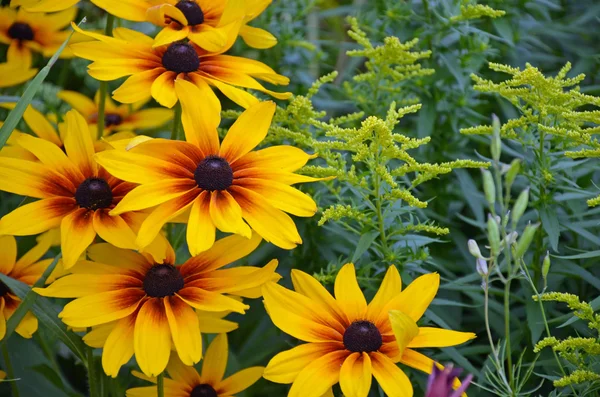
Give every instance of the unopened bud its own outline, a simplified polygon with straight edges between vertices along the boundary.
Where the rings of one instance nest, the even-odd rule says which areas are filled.
[[[489,215],[488,218],[487,225],[488,233],[488,237],[492,254],[492,256],[496,256],[500,251],[500,240],[498,227],[498,223],[493,216]]]
[[[491,148],[490,147],[492,157],[497,163],[500,158],[501,154],[502,146],[500,134],[500,121],[496,115],[492,115],[492,121],[493,133],[492,137]]]
[[[495,202],[495,198],[496,194],[495,186],[491,172],[482,168],[483,184],[484,192],[486,200],[490,206],[493,206]]]
[[[518,235],[519,234],[515,231],[513,231],[506,236],[505,240],[505,244],[508,246],[510,246],[516,242]]]
[[[481,258],[478,258],[476,261],[476,270],[479,275],[483,277],[487,275],[488,273],[488,268],[487,261]]]
[[[549,253],[548,251],[546,255],[544,258],[542,266],[542,275],[544,282],[544,286],[548,285],[547,284],[547,277],[549,273],[551,263]]]
[[[518,241],[515,250],[515,255],[517,259],[523,257],[529,247],[540,224],[538,223],[533,225],[532,224],[528,224],[525,229],[521,237]]]
[[[521,161],[518,159],[514,159],[511,163],[509,168],[505,175],[506,189],[509,190],[512,186],[513,183],[520,171],[520,169]]]
[[[527,208],[529,201],[529,187],[521,192],[516,201],[511,212],[513,229],[514,229]]]
[[[468,242],[468,249],[470,254],[476,258],[482,258],[482,254],[481,254],[480,250],[476,241],[472,239],[469,239]]]

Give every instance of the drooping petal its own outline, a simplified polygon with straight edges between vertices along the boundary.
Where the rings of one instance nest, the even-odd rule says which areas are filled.
[[[136,318],[134,334],[134,349],[136,360],[142,371],[148,376],[157,376],[164,370],[168,363],[171,349],[171,334],[168,321],[163,303],[163,298],[153,298],[147,300],[141,308]]]
[[[354,265],[350,263],[348,263],[341,268],[335,280],[334,290],[336,299],[339,305],[346,314],[350,322],[356,321],[364,318],[367,308],[367,304],[363,294],[357,281]]]
[[[458,345],[466,342],[476,337],[475,333],[467,332],[463,332],[427,327],[419,327],[419,333],[412,339],[407,347],[416,348],[441,347],[446,347]]]
[[[162,74],[165,70],[163,67],[156,68],[131,75],[120,87],[113,92],[113,99],[122,103],[133,103],[151,98],[151,88],[156,78]]]
[[[364,353],[354,353],[347,357],[342,366],[340,372],[340,385],[345,397],[367,397],[371,386],[372,378],[372,369],[370,357],[367,353],[363,352]]]
[[[61,221],[70,213],[74,211],[77,207],[74,199],[63,197],[54,197],[33,202],[19,207],[3,217],[0,221],[0,234],[23,235],[32,235],[44,232],[61,225]]]
[[[135,311],[145,294],[143,290],[138,288],[131,288],[123,290],[106,292],[83,297],[75,300],[67,304],[59,315],[63,322],[72,327],[89,327],[98,325],[121,319],[129,315]]]
[[[93,227],[100,237],[104,240],[119,248],[124,248],[135,249],[136,247],[135,243],[136,237],[135,233],[120,215],[110,216],[106,210],[98,210],[94,212],[93,221]]]
[[[401,277],[396,267],[392,265],[388,269],[380,286],[375,296],[368,305],[366,318],[373,322],[377,320],[387,304],[402,291]]]
[[[265,307],[274,324],[283,331],[295,338],[309,342],[317,342],[342,341],[342,333],[334,327],[337,322],[317,304],[305,296],[287,289],[270,281],[263,286],[263,294]]]
[[[211,89],[204,81],[199,80],[194,84],[182,79],[178,79],[175,83],[175,89],[182,105],[182,122],[187,142],[191,143],[200,149],[204,156],[215,155],[219,152],[219,140],[217,129],[220,123],[220,117],[221,107],[220,102]],[[203,101],[198,101],[198,98],[203,98]]]
[[[179,383],[182,383],[188,386],[192,387],[196,385],[200,384],[200,377],[198,373],[194,367],[186,365],[181,361],[177,355],[172,354],[169,360],[167,367],[167,371],[170,378]]]
[[[193,309],[177,296],[164,297],[165,310],[174,345],[179,357],[184,364],[189,365],[193,365],[202,359],[202,339],[200,331],[198,318]]]
[[[398,367],[386,356],[378,352],[372,352],[370,355],[372,363],[372,368],[373,374],[386,395],[390,397],[413,397],[413,388],[409,379],[403,371]]]
[[[86,248],[93,242],[96,235],[93,224],[93,212],[84,208],[79,208],[63,218],[61,224],[61,246],[63,263],[66,269],[72,267],[77,261]]]
[[[75,91],[63,90],[58,93],[57,97],[65,102],[70,105],[73,109],[77,110],[80,114],[86,118],[94,115],[97,111],[96,105],[93,100],[86,96],[80,93]]]
[[[398,347],[398,354],[401,354],[412,340],[419,334],[419,328],[413,319],[404,313],[393,309],[389,314],[390,321]]]
[[[105,343],[113,329],[117,323],[116,321],[93,327],[91,331],[87,332],[83,339],[86,345],[96,348],[103,348]],[[133,347],[133,340],[131,343]]]
[[[216,385],[220,383],[224,376],[227,365],[228,353],[228,342],[226,334],[218,334],[208,347],[202,366],[201,379],[201,383]]]
[[[177,103],[178,99],[177,95],[175,91],[175,79],[177,75],[175,72],[169,71],[165,71],[155,79],[151,86],[151,94],[154,99],[160,104],[168,108],[171,108]]]
[[[317,210],[316,204],[311,197],[295,188],[276,181],[267,181],[262,179],[252,178],[239,178],[235,183],[254,192],[259,194],[267,200],[267,202],[276,208],[296,216],[307,217],[313,216]]]
[[[246,389],[258,381],[263,375],[264,367],[251,367],[242,370],[228,377],[221,382],[215,391],[219,394],[230,396],[234,395]]]
[[[349,351],[334,351],[323,356],[312,362],[300,372],[294,381],[287,397],[321,397],[333,385],[338,383],[340,375],[340,368],[344,360],[348,355]]]
[[[276,45],[277,41],[276,37],[266,30],[245,25],[240,30],[240,35],[246,44],[251,47],[259,49],[267,49],[272,47]]]
[[[136,315],[130,315],[116,322],[103,347],[102,358],[102,365],[106,374],[114,378],[118,377],[119,369],[130,360],[134,353],[134,332],[136,320]]]
[[[293,382],[301,371],[311,363],[317,359],[335,351],[343,351],[345,348],[342,342],[324,342],[322,343],[308,343],[299,345],[291,349],[279,353],[272,358],[265,369],[264,374],[265,379],[278,383],[288,384]]]
[[[28,339],[32,338],[33,334],[37,331],[38,327],[38,319],[31,312],[27,312],[21,321],[20,321],[15,330],[21,337]]]
[[[28,106],[23,115],[23,118],[27,124],[37,137],[41,138],[54,144],[58,146],[62,146],[62,143],[60,139],[56,130],[44,115],[30,105]]]
[[[222,143],[219,155],[226,159],[230,164],[234,164],[236,160],[248,153],[258,145],[266,136],[272,120],[276,107],[275,103],[270,101],[265,101],[252,106],[242,113],[231,127],[228,132]]]

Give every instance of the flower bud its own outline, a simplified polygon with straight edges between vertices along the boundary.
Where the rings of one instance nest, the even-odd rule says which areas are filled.
[[[521,237],[518,241],[515,250],[515,258],[521,258],[525,253],[529,247],[540,224],[538,223],[533,225],[532,224],[528,224],[525,229]]]
[[[511,212],[513,229],[514,229],[527,208],[529,201],[529,187],[521,192],[516,201]]]
[[[492,115],[492,121],[493,133],[492,137],[491,148],[490,147],[492,157],[497,163],[500,158],[501,154],[502,146],[500,134],[500,121],[496,115]]]
[[[489,270],[488,268],[487,261],[482,258],[478,258],[476,261],[476,270],[479,275],[483,277],[487,275]]]
[[[521,161],[518,159],[514,159],[511,163],[509,168],[505,175],[506,189],[509,190],[512,186],[513,183],[520,171],[520,169]]]
[[[518,236],[518,232],[514,231],[513,231],[506,236],[504,243],[508,246],[510,246],[516,242]]]
[[[482,168],[483,184],[484,192],[486,200],[490,206],[493,206],[495,202],[495,198],[496,194],[495,186],[491,172]]]
[[[500,240],[498,227],[498,223],[494,217],[489,214],[487,223],[488,237],[492,256],[496,256],[500,251]]]
[[[551,263],[550,260],[549,253],[548,251],[546,255],[544,258],[542,266],[542,275],[544,283],[544,286],[548,285],[547,284],[547,277],[549,273]]]
[[[480,250],[476,241],[472,239],[469,239],[468,242],[468,249],[471,255],[475,257],[476,258],[482,258],[482,254],[481,254]]]

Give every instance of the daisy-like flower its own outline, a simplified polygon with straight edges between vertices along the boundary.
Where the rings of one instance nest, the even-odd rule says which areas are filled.
[[[141,33],[124,28],[116,28],[111,37],[84,31],[72,24],[75,30],[97,40],[92,42],[77,43],[70,46],[76,56],[94,61],[88,68],[88,73],[97,80],[108,81],[130,76],[113,94],[114,99],[123,103],[133,103],[153,97],[159,104],[170,108],[176,104],[179,96],[175,89],[175,81],[182,80],[190,81],[200,89],[203,100],[213,102],[219,99],[209,86],[214,86],[230,99],[245,108],[258,102],[256,98],[239,87],[261,91],[279,99],[288,99],[292,93],[279,93],[268,90],[255,79],[259,79],[277,85],[288,85],[290,80],[286,77],[278,74],[265,64],[254,60],[222,54],[226,49],[218,53],[210,53],[189,42],[177,42],[153,48],[153,39]]]
[[[94,240],[97,234],[106,241],[121,248],[135,248],[136,233],[146,214],[129,212],[114,216],[108,214],[135,185],[115,178],[97,164],[94,158],[94,147],[86,120],[73,109],[66,114],[66,134],[64,142],[65,153],[56,145],[48,141],[25,134],[20,134],[17,139],[17,144],[35,156],[38,162],[16,158],[0,156],[0,190],[40,199],[32,203],[21,206],[0,219],[0,235],[4,234],[21,236],[38,234],[59,226],[61,230],[62,265],[67,269],[73,265],[84,251]],[[153,249],[165,243],[156,242],[151,248],[154,255],[160,255]],[[156,234],[157,241],[165,238]]]
[[[41,259],[51,246],[54,239],[52,233],[45,233],[38,237],[38,242],[33,248],[17,260],[17,244],[16,239],[12,236],[0,236],[0,272],[14,279],[31,286],[40,278],[53,259]],[[6,323],[16,310],[21,301],[17,296],[13,294],[8,286],[0,280],[0,340],[3,339],[6,333]],[[38,321],[31,312],[28,311],[15,330],[20,335],[25,338],[31,338],[33,334],[38,328]]]
[[[208,347],[202,365],[202,369],[200,374],[192,367],[186,366],[176,357],[172,357],[167,366],[169,378],[165,378],[164,391],[166,396],[220,397],[231,397],[243,391],[258,381],[262,376],[264,367],[252,367],[239,371],[223,380],[227,366],[228,350],[228,343],[226,334],[219,334]],[[141,387],[129,389],[126,393],[126,397],[152,397],[157,396],[157,390],[156,386]],[[141,378],[156,383],[156,378],[148,378],[133,373]]]
[[[334,286],[335,298],[316,280],[309,275],[298,270],[292,270],[292,279],[295,292],[274,283],[268,283],[262,288],[266,310],[277,327],[288,334],[307,343],[278,354],[269,362],[264,375],[266,379],[279,383],[293,383],[288,397],[319,397],[339,382],[345,397],[366,397],[371,387],[372,375],[388,397],[412,397],[413,389],[407,375],[395,364],[399,362],[427,373],[432,371],[434,361],[413,349],[418,348],[443,347],[458,345],[474,338],[475,334],[427,327],[419,327],[416,323],[422,316],[436,294],[439,286],[439,275],[435,273],[424,275],[414,280],[405,290],[401,292],[401,278],[394,265],[389,268],[377,293],[368,305],[356,280],[354,264],[346,264],[337,275]]]
[[[196,100],[203,97],[194,85],[184,80],[178,80],[175,85],[183,106],[182,120],[187,142],[155,139],[142,142],[128,151],[112,150],[97,154],[97,161],[116,177],[141,185],[130,193],[111,213],[118,214],[129,211],[155,207],[141,227],[137,240],[139,247],[147,247],[165,223],[182,214],[187,221],[187,241],[191,254],[195,255],[211,247],[215,240],[215,229],[248,237],[253,229],[265,239],[282,248],[291,249],[302,242],[293,220],[284,212],[299,216],[310,217],[317,211],[316,203],[307,195],[291,187],[295,183],[318,180],[292,173],[306,164],[311,157],[299,149],[289,146],[277,146],[257,151],[252,151],[266,136],[276,107],[273,102],[262,102],[246,110],[232,126],[220,145],[217,130],[220,120],[219,104]],[[189,209],[189,215],[183,213]]]
[[[31,68],[31,65],[26,64],[22,64],[23,59],[19,58],[17,53],[17,59],[13,59],[14,55],[10,54],[5,63],[0,63],[0,80],[0,88],[10,87],[21,84],[28,81],[36,75],[39,70],[36,68]]]
[[[173,118],[173,113],[170,109],[158,108],[141,109],[148,101],[142,101],[129,105],[118,105],[109,98],[106,98],[105,103],[104,128],[104,136],[120,133],[115,139],[133,137],[133,132],[140,130],[157,128],[163,125]],[[74,91],[65,91],[58,92],[57,96],[76,110],[87,120],[93,138],[96,138],[98,114],[99,92],[97,92],[93,100],[84,95]]]
[[[247,255],[257,247],[261,239],[255,234],[251,239],[235,236],[226,237],[215,244],[211,250],[190,259],[180,266],[175,266],[175,257],[173,251],[169,249],[164,261],[156,262],[152,257],[127,250],[122,250],[107,244],[91,247],[87,254],[94,262],[83,261],[75,266],[72,274],[59,279],[45,289],[35,289],[40,295],[76,299],[65,306],[59,316],[65,324],[76,328],[97,326],[117,321],[105,342],[102,357],[103,368],[108,375],[116,377],[120,368],[135,354],[136,360],[142,371],[148,376],[157,376],[165,369],[173,346],[182,362],[187,365],[195,364],[202,358],[202,340],[199,321],[194,309],[206,311],[231,311],[243,314],[249,307],[238,300],[224,295],[258,287],[272,279],[278,262],[274,259],[262,268],[250,268],[240,267],[220,269],[226,265]]]
[[[71,8],[54,14],[30,13],[22,9],[16,10],[3,6],[0,10],[0,43],[9,44],[8,57],[16,62],[29,67],[32,63],[32,52],[40,53],[47,57],[55,53],[68,36],[69,32],[63,29],[72,22],[77,12],[76,8]],[[73,55],[68,51],[63,51],[61,57],[68,57]]]
[[[62,11],[71,7],[75,6],[80,0],[11,0],[10,7],[20,7],[25,10],[29,12],[53,12]],[[91,1],[95,3],[95,0]]]

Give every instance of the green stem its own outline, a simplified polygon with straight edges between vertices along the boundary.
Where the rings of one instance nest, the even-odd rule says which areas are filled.
[[[106,98],[108,86],[108,82],[104,81],[100,82],[99,95],[98,111],[97,120],[97,138],[99,139],[103,136],[105,124],[105,110]],[[105,35],[109,36],[112,35],[114,20],[114,16],[110,14],[107,14],[105,29]]]
[[[7,346],[7,344],[4,344],[2,350],[6,368],[7,375],[8,379],[15,379],[14,369],[13,369],[10,357]],[[16,381],[11,381],[10,384],[12,395],[14,397],[19,397],[19,393],[17,383]]]
[[[380,176],[376,174],[374,182],[374,186],[376,199],[376,208],[379,230],[380,234],[380,238],[384,252],[384,257],[388,250],[387,237],[385,231],[385,223],[384,225],[385,220],[383,215],[381,199],[380,186]]]
[[[96,397],[99,390],[98,385],[98,380],[96,374],[96,369],[93,351],[93,348],[89,346],[86,346],[88,376],[89,394],[90,397]],[[88,333],[90,330],[88,328]]]
[[[61,374],[61,372],[55,357],[54,353],[48,344],[45,338],[42,336],[39,330],[34,335],[34,337],[42,349],[46,357],[50,362],[52,368],[57,374]]]
[[[179,135],[179,132],[181,128],[181,120],[182,112],[181,103],[179,102],[175,105],[174,110],[174,114],[172,130],[170,139],[173,140],[177,140]]]
[[[164,397],[164,373],[161,373],[157,378],[157,397]]]
[[[511,390],[514,390],[514,381],[512,367],[512,353],[510,335],[510,297],[511,275],[510,275],[506,282],[504,292],[504,317],[505,327],[506,349],[507,362],[509,383],[511,387]]]

